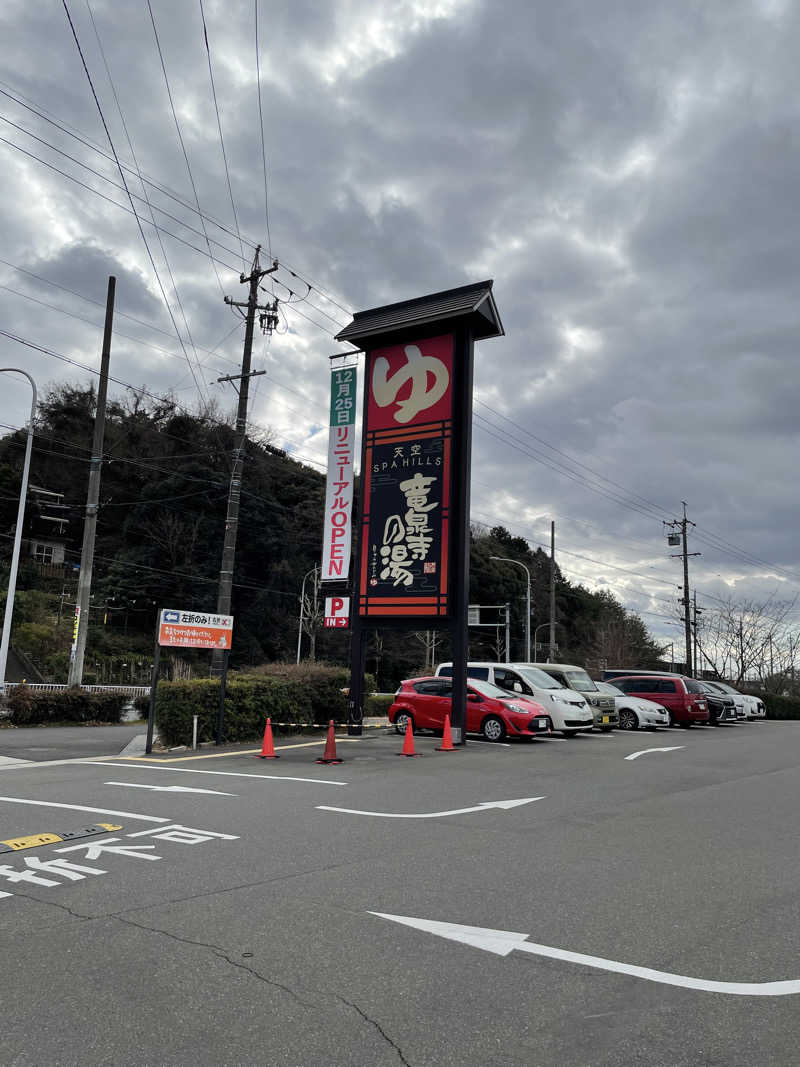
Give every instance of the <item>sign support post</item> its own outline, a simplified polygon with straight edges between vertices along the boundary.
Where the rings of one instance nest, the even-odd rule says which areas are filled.
[[[220,681],[220,695],[215,737],[215,743],[218,747],[222,742],[224,718],[224,710],[228,668],[229,658],[229,652],[226,648],[223,653],[223,658],[222,671]]]
[[[145,754],[151,754],[153,741],[155,718],[156,697],[159,674],[160,656],[159,627],[157,623],[154,651],[154,656],[151,683],[151,688],[147,730]]]
[[[449,631],[453,650],[453,685],[451,727],[454,745],[465,743],[468,643],[469,521],[474,340],[502,335],[503,331],[492,294],[491,280],[358,313],[336,339],[356,344],[366,353],[363,414],[360,515],[356,527],[358,537],[351,602],[351,669],[348,734],[362,733],[366,636],[371,629]]]

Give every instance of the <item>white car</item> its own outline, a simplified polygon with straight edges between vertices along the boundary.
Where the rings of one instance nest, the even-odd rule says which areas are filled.
[[[594,722],[592,708],[579,693],[561,686],[545,672],[524,664],[481,661],[469,661],[467,667],[468,678],[485,680],[510,692],[528,696],[544,706],[551,719],[553,728],[565,737],[571,737],[580,732],[591,732]],[[452,662],[438,664],[435,672],[437,676],[452,677]]]
[[[736,706],[737,718],[744,719],[766,718],[766,710],[763,702],[758,697],[747,694],[743,694],[727,683],[715,680],[711,684],[727,695],[733,696]]]
[[[603,682],[595,682],[601,692],[614,696],[619,719],[619,728],[624,729],[635,730],[641,726],[649,729],[653,729],[659,726],[669,726],[669,714],[666,708],[653,701],[629,694],[624,693],[611,683]]]

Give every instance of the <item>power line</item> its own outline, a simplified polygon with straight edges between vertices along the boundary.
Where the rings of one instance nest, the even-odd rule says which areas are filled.
[[[154,35],[168,96],[171,111],[175,125],[190,181],[202,227],[214,271],[220,290],[224,297],[224,291],[212,252],[206,228],[203,214],[201,210],[196,187],[173,101],[165,64],[150,0],[146,0],[148,10],[151,19]]]
[[[269,214],[269,203],[267,169],[262,101],[260,67],[258,14],[259,0],[254,0],[255,44],[255,50],[257,81],[258,106],[263,169],[265,214],[268,256],[272,259],[272,251]]]
[[[245,260],[244,251],[232,189],[223,135],[213,74],[211,55],[206,22],[203,6],[203,0],[199,0],[199,4],[203,28],[203,33],[207,57],[210,82],[219,135],[223,161],[232,210],[234,224],[239,241],[243,271],[245,268]]]
[[[198,390],[202,394],[180,334],[162,284],[139,217],[135,209],[120,162],[93,83],[80,44],[69,10],[66,0],[62,0],[64,8],[81,61],[104,129],[134,215],[144,245],[177,337],[185,356]]]
[[[185,328],[188,340],[191,346],[202,377],[202,367],[194,343],[185,312],[169,260],[167,256],[159,230],[155,225],[155,218],[152,206],[148,197],[146,186],[142,178],[141,172],[121,106],[118,94],[110,70],[91,8],[90,0],[86,0],[86,4],[97,41],[99,50],[119,115],[125,136],[142,189],[143,194],[156,232],[156,236]]]

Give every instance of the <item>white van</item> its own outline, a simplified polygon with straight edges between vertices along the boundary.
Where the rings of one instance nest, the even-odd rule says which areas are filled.
[[[486,680],[506,690],[530,696],[544,706],[551,718],[554,729],[560,731],[565,738],[580,732],[588,732],[592,730],[594,719],[591,707],[579,693],[563,687],[543,671],[525,664],[476,661],[469,661],[467,667],[468,677]],[[446,662],[438,665],[435,672],[437,676],[452,677],[453,662]]]

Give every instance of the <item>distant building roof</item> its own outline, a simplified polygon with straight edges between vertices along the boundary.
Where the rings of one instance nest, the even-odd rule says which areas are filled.
[[[351,323],[336,335],[337,340],[358,343],[402,329],[462,318],[470,321],[475,339],[503,336],[504,332],[492,293],[493,280],[489,280],[355,313]]]

